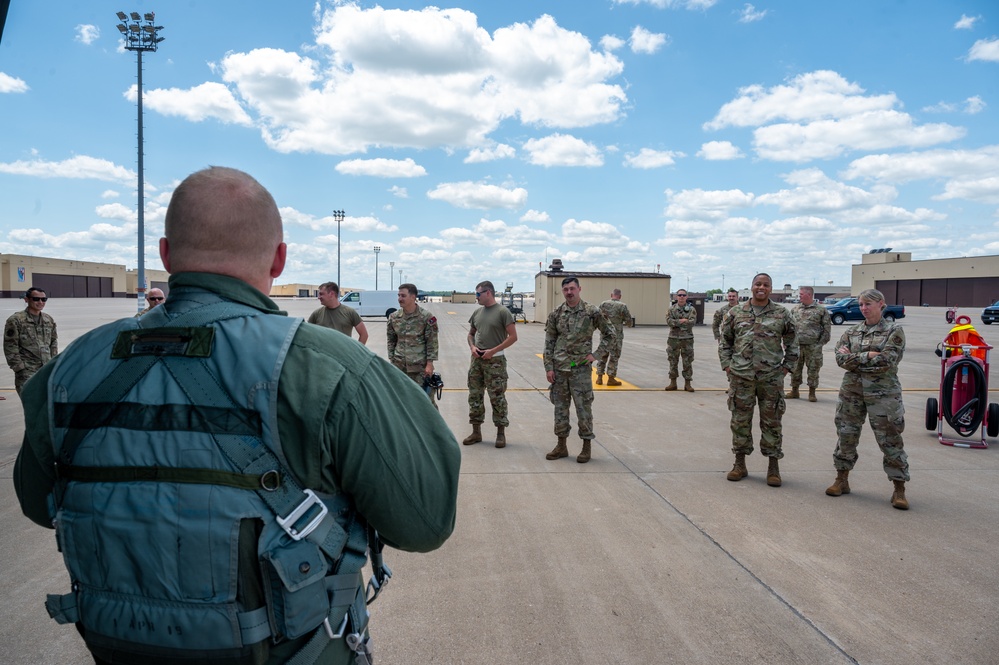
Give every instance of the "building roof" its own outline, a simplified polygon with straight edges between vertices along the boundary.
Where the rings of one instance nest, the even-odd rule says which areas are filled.
[[[564,270],[560,271],[541,271],[534,276],[543,275],[549,277],[603,277],[626,278],[640,278],[669,279],[671,275],[662,273],[640,272],[601,272],[579,271]]]

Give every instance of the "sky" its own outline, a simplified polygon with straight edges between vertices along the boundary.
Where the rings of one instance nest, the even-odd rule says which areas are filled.
[[[137,61],[120,39],[115,12],[154,12],[164,42],[143,57],[145,268],[162,269],[157,245],[172,190],[189,173],[214,164],[246,170],[272,192],[282,213],[289,260],[277,284],[340,281],[343,288],[393,288],[402,279],[426,290],[471,290],[482,279],[532,292],[536,273],[560,257],[567,271],[663,272],[672,276],[672,289],[747,288],[756,272],[770,272],[776,285],[850,284],[852,265],[871,249],[891,248],[916,260],[999,254],[999,5],[992,0],[841,0],[837,2],[690,0],[517,0],[455,3],[216,0],[107,2],[103,0],[12,1],[0,48],[0,252],[137,266]],[[334,209],[346,213],[338,232]]]

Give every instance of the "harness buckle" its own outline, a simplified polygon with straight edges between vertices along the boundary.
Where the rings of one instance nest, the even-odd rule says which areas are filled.
[[[330,640],[341,639],[345,633],[348,621],[349,613],[345,613],[344,618],[335,634],[333,631],[328,616],[324,618],[323,625]]]
[[[291,538],[296,541],[303,539],[318,527],[328,513],[328,508],[311,489],[304,489],[305,499],[284,518],[277,516],[276,521]],[[319,513],[307,524],[301,530],[295,527],[297,521],[305,515],[314,506],[319,506]]]

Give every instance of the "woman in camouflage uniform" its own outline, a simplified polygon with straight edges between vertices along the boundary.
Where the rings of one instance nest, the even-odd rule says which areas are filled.
[[[884,296],[879,290],[869,289],[862,292],[858,299],[865,321],[853,326],[844,333],[835,347],[837,365],[846,370],[841,386],[835,421],[838,437],[837,446],[833,456],[837,475],[835,482],[826,491],[826,495],[837,496],[849,493],[848,475],[858,459],[857,446],[865,416],[869,420],[877,442],[883,454],[883,468],[895,487],[891,500],[892,507],[903,510],[909,509],[903,488],[909,477],[907,456],[903,448],[904,410],[897,370],[905,348],[905,336],[900,324],[883,320],[882,312],[886,305]]]

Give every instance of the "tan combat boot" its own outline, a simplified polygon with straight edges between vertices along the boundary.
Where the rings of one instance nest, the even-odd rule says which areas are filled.
[[[799,389],[799,385],[792,384],[790,390],[786,392],[785,396],[789,399],[798,399],[800,396]]]
[[[670,384],[663,389],[666,391],[675,391],[679,388],[677,386],[677,382],[676,378],[671,378]]]
[[[623,384],[613,376],[608,376],[608,379],[606,385],[609,386],[620,386]]]
[[[603,385],[603,375],[598,373],[595,382],[596,385]]]
[[[838,470],[836,479],[832,485],[826,489],[825,493],[830,496],[838,496],[851,493],[848,481],[849,470]]]
[[[505,426],[497,426],[497,432],[495,442],[495,448],[503,448],[506,446],[505,431]]]
[[[586,463],[590,460],[591,456],[591,440],[583,440],[581,453],[576,458],[577,463]]]
[[[732,469],[727,475],[727,479],[730,481],[738,481],[748,476],[748,472],[745,461],[745,454],[741,453],[736,453],[734,465]]]
[[[547,460],[554,460],[567,457],[568,453],[566,443],[566,437],[558,437],[557,446],[545,456]]]
[[[481,429],[481,425],[478,423],[472,423],[473,430],[471,434],[466,437],[462,442],[465,445],[470,445],[482,441]]]
[[[894,508],[902,510],[908,510],[909,504],[905,496],[905,481],[893,480],[894,486],[894,491],[891,498],[891,504]]]
[[[769,457],[769,464],[767,474],[767,484],[772,487],[779,487],[782,485],[782,481],[779,470],[779,463],[778,459],[774,457]]]
[[[816,387],[809,387],[808,394],[808,402],[817,402],[816,391]]]
[[[684,391],[689,392],[695,392],[690,380],[685,380],[684,389]]]

